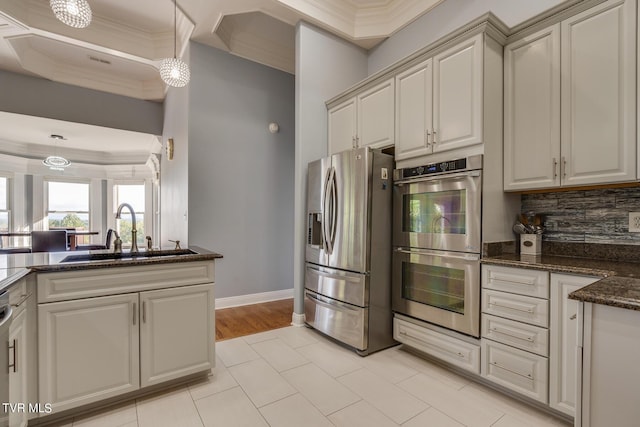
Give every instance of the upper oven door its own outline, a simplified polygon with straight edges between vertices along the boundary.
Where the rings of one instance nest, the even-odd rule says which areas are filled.
[[[408,247],[465,252],[480,253],[481,237],[481,190],[482,186],[480,169],[470,171],[396,181],[394,187],[394,226],[393,239],[395,247]]]

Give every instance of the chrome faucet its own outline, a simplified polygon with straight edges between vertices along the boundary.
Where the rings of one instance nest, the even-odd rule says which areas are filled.
[[[127,203],[121,203],[118,208],[116,215],[116,219],[121,219],[121,215],[122,209],[126,207],[130,211],[132,219],[132,229],[131,233],[132,235],[132,240],[131,253],[138,253],[139,251],[137,244],[137,237],[136,220],[135,213],[132,207]]]

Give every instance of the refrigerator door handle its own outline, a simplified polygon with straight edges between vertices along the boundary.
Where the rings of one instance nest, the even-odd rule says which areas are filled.
[[[336,230],[338,212],[338,208],[337,204],[338,202],[337,187],[335,170],[332,166],[331,184],[332,214],[330,226],[330,242],[331,249],[330,253],[333,253],[333,248],[335,244]]]
[[[327,239],[328,233],[328,220],[329,216],[327,214],[330,176],[331,169],[328,169],[325,176],[323,200],[322,209],[322,235],[323,249],[329,253],[330,253],[329,247],[329,243]]]
[[[335,230],[334,228],[335,216],[337,212],[333,197],[334,193],[334,186],[335,170],[332,166],[328,173],[325,189],[324,207],[325,213],[323,224],[324,241],[325,241],[327,253],[329,254],[333,254],[333,238],[335,238]]]

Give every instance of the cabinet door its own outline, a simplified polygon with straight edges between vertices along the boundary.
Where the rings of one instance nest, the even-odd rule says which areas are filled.
[[[141,385],[144,387],[187,375],[207,370],[213,368],[214,324],[213,284],[200,285],[145,292],[140,293],[141,310],[140,337],[140,355]]]
[[[38,305],[39,402],[52,403],[54,412],[60,411],[139,389],[139,352],[138,293],[43,304]]]
[[[481,34],[454,47],[434,57],[433,62],[434,71],[433,90],[433,116],[434,124],[433,151],[442,151],[466,146],[483,142],[482,138],[483,72],[482,65],[483,35]]]
[[[578,326],[577,314],[579,306],[579,301],[568,299],[568,295],[572,292],[598,280],[598,278],[551,273],[551,293],[550,302],[551,306],[550,323],[550,345],[549,406],[570,416],[575,416],[576,396],[576,376],[578,368],[576,348],[578,344],[577,340]]]
[[[431,152],[430,139],[433,126],[432,117],[432,94],[433,60],[430,59],[403,72],[396,76],[396,119],[395,140],[396,144],[395,153],[396,160],[420,156]]]
[[[28,341],[27,328],[27,318],[26,311],[22,310],[12,321],[9,334],[9,343],[10,347],[9,356],[9,402],[14,403],[22,403],[27,404],[29,400],[27,393],[28,378],[27,377],[27,356],[26,345]],[[19,412],[15,411],[9,413],[9,426],[26,426],[28,420],[26,411]],[[29,350],[34,352],[34,349]]]
[[[562,183],[567,186],[636,180],[636,142],[635,137],[636,115],[636,1],[610,0],[562,22],[561,34],[562,68]]]
[[[368,146],[375,148],[382,148],[394,145],[394,131],[395,127],[394,106],[394,79],[392,78],[362,93],[357,96],[357,133],[358,143],[359,147]]]
[[[559,186],[560,138],[560,23],[505,46],[504,63],[504,190],[514,190],[544,188]]]
[[[347,101],[332,108],[328,112],[328,148],[331,155],[354,147],[356,134],[356,98],[352,98]]]

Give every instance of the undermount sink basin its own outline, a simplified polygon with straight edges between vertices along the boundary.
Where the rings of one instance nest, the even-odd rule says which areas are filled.
[[[176,250],[158,250],[146,252],[132,253],[128,252],[120,253],[96,253],[73,255],[66,256],[65,258],[60,261],[61,263],[94,261],[113,260],[126,259],[149,258],[176,256],[196,254],[194,251],[187,249],[180,249]]]

